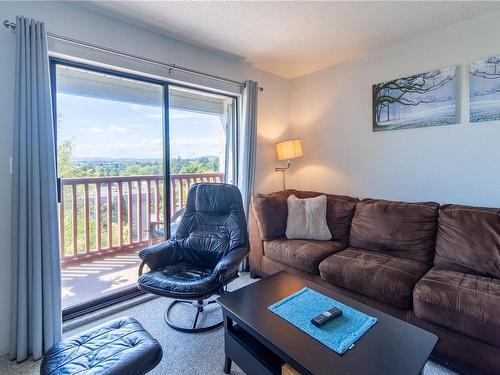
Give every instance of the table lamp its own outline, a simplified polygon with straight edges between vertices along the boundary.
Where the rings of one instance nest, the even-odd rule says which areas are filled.
[[[279,167],[275,168],[275,172],[282,172],[283,180],[283,190],[286,190],[285,179],[285,171],[290,168],[292,162],[291,160],[295,158],[302,157],[303,153],[300,139],[299,138],[283,141],[276,143],[276,148],[278,160],[287,160],[287,167]]]

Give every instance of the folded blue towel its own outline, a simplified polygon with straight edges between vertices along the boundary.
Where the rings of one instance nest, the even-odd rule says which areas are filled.
[[[354,309],[331,298],[308,288],[304,288],[299,291],[268,307],[269,310],[283,318],[337,353],[342,355],[377,322],[377,319]],[[334,307],[336,307],[342,310],[342,315],[329,321],[319,328],[315,326],[311,323],[311,319],[325,311]]]

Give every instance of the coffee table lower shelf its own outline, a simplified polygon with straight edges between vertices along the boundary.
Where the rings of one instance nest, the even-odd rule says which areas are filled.
[[[225,362],[224,373],[230,374],[232,360],[247,374],[278,375],[282,373],[282,367],[286,362],[265,346],[245,330],[239,324],[234,324],[230,318],[225,317],[225,321],[227,329],[225,329]]]

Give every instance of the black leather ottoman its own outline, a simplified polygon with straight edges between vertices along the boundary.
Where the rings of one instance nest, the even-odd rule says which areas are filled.
[[[88,375],[101,374],[112,375],[116,374],[125,375],[134,375],[145,374],[154,368],[160,361],[162,357],[162,347],[142,326],[138,321],[130,317],[123,317],[108,322],[75,336],[66,339],[52,346],[43,357],[39,374],[48,375],[84,374]]]

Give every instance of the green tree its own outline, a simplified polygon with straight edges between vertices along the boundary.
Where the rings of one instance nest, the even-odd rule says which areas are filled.
[[[158,175],[162,174],[161,164],[157,163],[153,163],[144,165],[136,164],[132,164],[126,165],[121,175],[127,176],[138,175]]]
[[[67,139],[68,140],[64,140],[62,144],[58,145],[57,156],[57,164],[59,176],[64,177],[74,177],[75,171],[73,165],[72,167],[71,158],[74,150],[74,146],[71,140]]]
[[[59,177],[65,178],[78,177],[89,177],[100,176],[94,167],[82,166],[77,166],[72,163],[72,157],[76,146],[74,144],[72,140],[66,138],[62,143],[58,145],[57,154],[57,163],[58,173]]]
[[[220,167],[219,158],[204,157],[189,159],[183,159],[179,157],[175,159],[171,159],[170,164],[170,171],[172,174],[195,173],[218,172]]]
[[[209,171],[209,169],[207,165],[199,162],[197,161],[190,161],[189,163],[185,165],[181,168],[180,173],[204,173]]]

